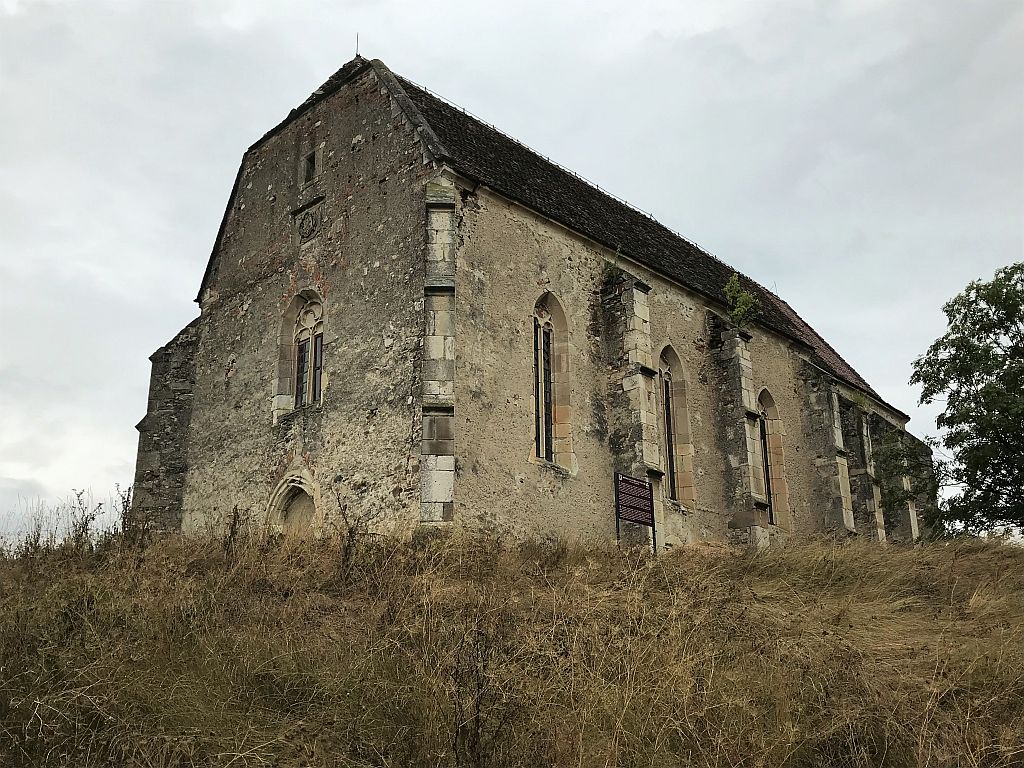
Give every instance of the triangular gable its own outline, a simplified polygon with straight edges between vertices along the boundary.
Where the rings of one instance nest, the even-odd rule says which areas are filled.
[[[724,288],[735,269],[640,211],[615,198],[492,127],[407,80],[394,75],[383,62],[357,56],[342,67],[285,118],[250,147],[247,154],[313,106],[372,67],[415,128],[427,151],[435,160],[449,164],[455,171],[649,268],[724,307]],[[761,310],[760,323],[798,343],[810,360],[833,376],[884,404],[879,395],[789,304],[754,280],[739,274],[742,285],[759,299]],[[205,290],[237,190],[242,170],[240,166],[199,292]]]

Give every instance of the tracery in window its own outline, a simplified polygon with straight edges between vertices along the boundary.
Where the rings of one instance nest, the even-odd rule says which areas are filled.
[[[323,332],[325,319],[323,303],[319,295],[313,289],[305,289],[291,299],[282,314],[278,337],[278,350],[273,395],[273,413],[275,421],[297,408],[320,402],[323,396],[324,368],[324,345]]]
[[[307,299],[296,314],[294,341],[296,356],[294,396],[294,404],[296,408],[320,401],[322,388],[323,354],[323,306],[318,300]]]
[[[533,318],[534,416],[534,457],[573,470],[570,396],[568,335],[565,314],[556,297],[546,292],[536,303]]]

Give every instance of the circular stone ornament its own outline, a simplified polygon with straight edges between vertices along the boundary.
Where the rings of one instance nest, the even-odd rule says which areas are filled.
[[[298,231],[300,236],[303,240],[307,240],[315,236],[320,231],[320,216],[318,212],[314,211],[306,211],[300,217],[298,223]]]

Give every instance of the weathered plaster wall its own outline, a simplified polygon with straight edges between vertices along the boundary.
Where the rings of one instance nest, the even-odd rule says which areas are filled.
[[[431,172],[413,130],[369,71],[247,153],[201,306],[193,415],[188,448],[189,475],[184,497],[184,528],[189,531],[221,526],[234,512],[257,523],[266,522],[267,504],[278,484],[290,476],[306,476],[320,521],[330,523],[338,511],[336,492],[351,511],[384,510],[395,521],[410,523],[418,518],[418,383],[423,306],[424,178]],[[272,401],[277,377],[282,316],[293,297],[304,288],[317,291],[325,308],[323,402],[274,418]],[[304,184],[304,161],[314,151],[318,167],[315,180]]]
[[[520,535],[558,536],[613,539],[614,520],[606,511],[611,492],[612,458],[607,446],[606,368],[597,338],[589,330],[599,297],[603,262],[594,252],[563,232],[488,194],[465,196],[457,212],[459,245],[457,250],[455,420],[457,523]],[[530,460],[533,448],[533,316],[535,303],[546,290],[557,295],[568,322],[570,384],[574,451],[579,469],[577,474]]]
[[[219,530],[232,518],[279,527],[279,511],[298,490],[315,526],[337,523],[340,515],[382,514],[382,525],[464,526],[524,537],[551,536],[610,541],[614,536],[613,472],[651,479],[660,543],[672,545],[706,538],[760,544],[795,533],[850,529],[885,539],[869,445],[879,417],[899,427],[901,417],[840,384],[808,361],[800,344],[756,325],[745,333],[722,319],[724,308],[508,200],[436,168],[406,117],[371,69],[246,152],[201,300],[201,317],[155,355],[149,413],[141,425],[135,508],[166,526],[192,531]],[[287,312],[299,293],[319,296],[325,310],[323,402],[293,411],[280,383],[294,375]],[[545,295],[539,311],[568,329],[553,347],[553,463],[537,457],[534,442],[534,312]],[[685,381],[687,444],[675,456],[685,467],[686,493],[668,499],[659,358],[671,346],[675,381]],[[772,524],[759,490],[758,394],[766,388],[773,398],[770,450],[786,467],[772,485],[785,496]],[[914,537],[918,525],[909,511],[894,524],[903,538]],[[624,525],[627,539],[647,541],[647,530]],[[564,419],[564,392],[570,394],[571,417]]]
[[[814,532],[825,529],[823,516],[827,508],[827,500],[813,493],[816,477],[813,467],[817,454],[814,447],[812,416],[807,392],[800,377],[803,361],[792,349],[791,343],[756,326],[749,330],[753,337],[749,345],[751,357],[755,393],[767,389],[775,401],[784,430],[782,434],[791,527],[793,531]]]
[[[614,534],[612,477],[642,432],[615,426],[636,417],[613,370],[625,354],[622,341],[601,337],[609,333],[608,306],[601,307],[602,288],[612,263],[649,286],[645,310],[653,368],[665,346],[670,344],[683,363],[693,448],[695,509],[662,499],[662,483],[655,474],[659,539],[671,543],[728,537],[730,522],[751,525],[752,501],[743,491],[740,446],[744,446],[743,398],[721,357],[720,329],[709,326],[709,312],[722,313],[722,308],[492,193],[465,189],[458,211],[456,381],[456,520],[474,526],[513,533],[611,538]],[[790,517],[788,529],[806,534],[842,525],[843,506],[829,378],[809,373],[796,343],[756,326],[746,344],[753,397],[765,387],[771,392],[785,428],[782,436]],[[569,325],[573,448],[576,459],[574,472],[533,460],[533,379],[532,316],[536,300],[548,290],[562,303]],[[764,524],[763,536],[786,535],[789,530],[754,520]]]

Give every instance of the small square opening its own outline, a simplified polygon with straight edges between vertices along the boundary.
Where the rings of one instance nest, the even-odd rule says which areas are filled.
[[[316,152],[314,151],[307,154],[304,159],[303,166],[303,183],[309,183],[316,177]]]

